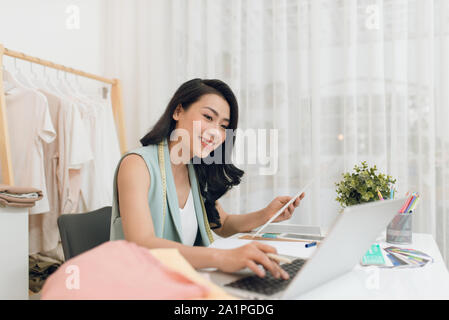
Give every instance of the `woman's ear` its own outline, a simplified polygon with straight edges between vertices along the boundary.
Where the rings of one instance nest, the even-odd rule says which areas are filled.
[[[177,121],[179,120],[179,116],[183,109],[182,110],[182,106],[180,103],[176,108],[173,114],[173,119]]]

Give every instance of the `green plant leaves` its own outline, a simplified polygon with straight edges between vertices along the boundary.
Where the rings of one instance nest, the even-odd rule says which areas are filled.
[[[345,207],[362,203],[375,201],[379,200],[378,191],[381,193],[384,199],[389,199],[391,187],[395,184],[396,180],[389,175],[386,175],[382,173],[376,174],[377,170],[377,166],[369,167],[365,161],[363,161],[360,166],[355,165],[352,173],[342,173],[343,178],[340,182],[336,183],[335,182],[337,195],[336,201],[340,203],[343,208]]]

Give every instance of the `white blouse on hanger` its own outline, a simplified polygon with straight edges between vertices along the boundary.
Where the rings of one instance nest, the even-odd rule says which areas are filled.
[[[20,84],[8,71],[4,70],[3,73],[4,79],[0,79],[0,81],[6,81],[8,90],[5,94],[6,109],[11,151],[11,160],[14,166],[13,173],[16,186],[34,187],[41,190],[44,194],[44,198],[36,202],[35,206],[29,208],[29,214],[35,214],[44,213],[49,211],[49,204],[47,194],[47,186],[44,167],[44,160],[43,149],[45,144],[48,144],[55,140],[56,134],[49,112],[48,102],[45,96],[35,90],[26,87]]]

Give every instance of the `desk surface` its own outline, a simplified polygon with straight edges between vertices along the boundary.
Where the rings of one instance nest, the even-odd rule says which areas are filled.
[[[301,296],[300,299],[449,299],[449,274],[436,243],[430,234],[419,234],[415,233],[413,236],[413,243],[409,245],[396,246],[406,248],[411,248],[423,251],[433,257],[434,262],[421,268],[391,269],[373,267],[363,267],[359,265],[355,266],[352,271],[317,288]],[[379,242],[382,245],[388,245],[382,237]]]
[[[395,246],[420,250],[428,254],[433,258],[434,262],[421,268],[391,269],[373,267],[363,267],[357,264],[352,271],[337,278],[298,297],[298,299],[449,299],[449,273],[436,243],[431,235],[414,233],[412,244],[403,246],[395,245]],[[225,248],[237,247],[247,240],[230,239],[217,241],[216,247]],[[267,241],[266,243],[275,246],[280,254],[292,255],[291,249],[276,242]],[[315,249],[301,250],[301,253],[296,256],[308,257]],[[391,245],[385,243],[384,235],[376,241],[383,245]]]

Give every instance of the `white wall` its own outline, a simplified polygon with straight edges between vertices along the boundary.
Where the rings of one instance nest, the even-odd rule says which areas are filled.
[[[88,72],[102,75],[104,71],[103,59],[104,55],[104,46],[103,42],[104,32],[104,0],[0,0],[0,42],[7,48]],[[25,72],[29,70],[29,63],[17,60],[17,66],[22,68]],[[4,62],[7,67],[12,65],[13,59],[5,56]],[[87,80],[86,85],[91,86],[93,81]],[[40,72],[42,68],[38,65],[35,72]],[[76,18],[78,9],[79,25]]]

